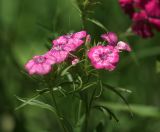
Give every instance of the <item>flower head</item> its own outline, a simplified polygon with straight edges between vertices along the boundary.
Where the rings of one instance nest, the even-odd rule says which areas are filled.
[[[125,12],[126,13],[130,16],[133,22],[132,27],[132,31],[136,34],[144,38],[152,37],[154,35],[153,33],[153,29],[160,31],[160,0],[119,0],[119,2],[122,8]]]
[[[152,28],[150,23],[148,21],[148,17],[145,11],[141,11],[141,12],[134,13],[133,18],[133,23],[132,28],[133,32],[142,37],[145,38],[153,36]]]
[[[87,35],[86,31],[79,31],[81,32],[73,33],[61,36],[58,38],[54,40],[53,41],[53,45],[52,49],[48,52],[49,56],[52,57],[56,58],[56,63],[60,63],[64,61],[68,57],[69,53],[70,52],[74,51],[85,42],[82,39]]]
[[[61,36],[58,38],[54,40],[53,41],[53,46],[56,45],[65,45],[62,47],[69,47],[69,51],[74,51],[85,42],[82,40],[85,36],[86,37],[87,34],[86,31],[81,31],[79,32],[73,33]]]
[[[47,53],[50,59],[51,58],[55,58],[56,62],[56,63],[60,63],[66,60],[68,56],[70,49],[71,48],[67,46],[67,47],[64,45],[56,45],[54,46],[53,46],[51,50]]]
[[[109,43],[109,45],[115,46],[117,44],[118,40],[118,39],[117,35],[113,32],[109,32],[105,34],[100,35],[102,36],[100,37]]]
[[[120,5],[125,13],[128,14],[131,18],[134,12],[134,9],[133,0],[119,0]]]
[[[76,65],[79,61],[79,60],[80,59],[76,58],[72,60],[72,65]]]
[[[105,69],[111,71],[115,69],[116,67],[117,62],[118,64],[119,58],[119,51],[114,47],[109,45],[107,46],[102,46],[98,45],[100,46],[96,46],[90,49],[88,53],[88,56],[91,61],[92,64],[94,68],[99,69]]]
[[[126,43],[122,41],[119,41],[118,43],[118,35],[117,37],[116,33],[112,32],[109,32],[101,35],[102,39],[103,39],[108,42],[109,45],[114,47],[120,51],[122,50],[123,51],[129,51],[130,53],[131,49],[130,46]]]
[[[41,56],[34,56],[33,59],[29,60],[25,66],[25,68],[29,73],[30,75],[34,74],[43,75],[48,74],[51,70],[51,65],[55,63],[55,61],[52,57],[52,59],[47,56],[49,55],[43,55]]]

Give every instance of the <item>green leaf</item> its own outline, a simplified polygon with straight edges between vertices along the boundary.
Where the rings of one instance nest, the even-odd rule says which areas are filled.
[[[103,24],[98,21],[94,19],[87,18],[87,20],[98,26],[104,30],[104,31],[108,32],[109,31]]]
[[[160,108],[152,106],[141,105],[137,104],[130,104],[133,113],[143,117],[149,117],[156,118],[160,118]],[[124,104],[120,104],[111,102],[101,101],[99,101],[94,104],[110,108],[111,109],[119,111],[128,111],[128,107],[123,105]]]
[[[119,122],[118,118],[116,116],[108,107],[104,106],[95,106],[95,108],[99,109],[101,111],[107,116],[106,112],[107,113],[108,113],[110,117],[110,119],[114,118],[115,120],[115,121]]]
[[[17,99],[26,104],[39,107],[43,109],[46,109],[51,111],[57,115],[56,110],[55,108],[50,105],[45,103],[38,100],[33,99],[31,100],[30,98],[30,101],[23,99],[19,97],[17,97]]]
[[[67,127],[68,132],[73,132],[73,128],[71,124],[67,119],[63,117],[63,120],[62,120],[65,125],[66,129]]]
[[[133,114],[132,111],[128,102],[119,91],[116,91],[118,90],[114,87],[107,84],[103,83],[103,86],[106,86],[104,87],[112,91],[118,95],[126,104],[127,105],[131,115],[133,118]]]
[[[91,83],[82,88],[81,91],[83,91],[91,87],[92,87],[92,86],[97,84],[97,82],[92,82],[94,83]]]
[[[37,94],[35,95],[31,98],[27,100],[25,100],[25,102],[19,106],[15,108],[15,110],[19,110],[21,108],[25,106],[33,100],[39,97],[41,95]],[[21,98],[17,96],[16,97],[17,99],[21,101]],[[22,102],[23,102],[23,101],[22,100]]]

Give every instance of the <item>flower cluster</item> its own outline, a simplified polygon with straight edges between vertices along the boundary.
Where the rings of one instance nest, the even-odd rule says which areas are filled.
[[[53,45],[50,51],[43,55],[38,56],[34,56],[25,66],[25,68],[29,73],[30,75],[34,74],[43,75],[47,74],[51,71],[52,67],[52,65],[61,63],[62,62],[66,60],[71,53],[70,52],[76,51],[76,49],[84,43],[84,38],[86,38],[86,43],[90,43],[91,41],[91,36],[84,31],[81,31],[76,33],[64,35],[57,38],[58,39],[53,40]],[[126,43],[122,41],[118,41],[118,38],[116,34],[112,32],[107,32],[109,33],[103,34],[101,35],[102,39],[109,43],[108,44],[107,46],[101,45],[98,42],[98,45],[91,48],[88,52],[88,57],[91,61],[91,63],[95,69],[105,69],[111,71],[115,69],[117,64],[119,61],[119,53],[124,50],[127,51],[131,51],[131,50],[130,46]],[[76,65],[79,61],[79,59],[75,57],[72,61],[72,65]]]
[[[88,56],[91,61],[92,64],[94,68],[99,69],[105,69],[111,71],[115,69],[117,64],[119,61],[119,55],[120,51],[121,51],[125,50],[130,52],[131,50],[130,46],[126,43],[122,41],[119,41],[118,43],[118,38],[116,34],[112,32],[109,32],[109,33],[101,35],[102,39],[103,39],[108,42],[108,45],[104,46],[102,45],[98,45],[91,48],[88,53]]]
[[[70,53],[70,52],[74,51],[85,42],[82,39],[86,37],[87,34],[86,31],[80,31],[80,32],[69,34],[61,36],[54,40],[53,41],[53,45],[50,51],[49,50],[46,54],[38,56],[34,56],[33,59],[32,59],[25,65],[25,69],[29,72],[30,75],[34,74],[43,75],[47,74],[51,71],[52,67],[52,65],[60,63],[66,60]],[[74,60],[73,64],[74,64],[78,61],[75,62]]]
[[[131,18],[133,22],[132,27],[133,32],[134,32],[138,35],[144,38],[151,37],[155,34],[153,34],[153,29],[160,31],[160,0],[119,0],[119,2],[121,6],[125,13],[127,13]]]

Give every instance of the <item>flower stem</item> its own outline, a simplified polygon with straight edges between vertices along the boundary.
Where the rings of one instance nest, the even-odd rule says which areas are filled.
[[[62,128],[64,132],[68,132],[67,131],[63,122],[63,118],[60,113],[57,103],[56,99],[53,92],[52,88],[50,86],[50,92],[53,102],[55,106],[55,108],[57,112],[59,121],[61,128],[61,130]]]

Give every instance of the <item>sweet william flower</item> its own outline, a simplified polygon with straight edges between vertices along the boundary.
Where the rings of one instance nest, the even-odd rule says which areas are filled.
[[[90,59],[92,64],[94,68],[99,69],[105,69],[111,71],[115,69],[116,67],[117,62],[118,64],[119,58],[119,51],[115,48],[114,47],[109,45],[107,46],[102,46],[101,45],[93,47],[89,50],[88,55],[89,59]]]
[[[160,0],[150,0],[145,6],[145,10],[148,17],[148,21],[158,30],[160,31]]]
[[[134,0],[133,2],[135,3],[133,3],[135,8],[137,8],[144,9],[146,4],[151,0]]]
[[[105,34],[100,35],[102,36],[100,37],[109,43],[109,45],[115,46],[117,44],[118,40],[118,39],[117,35],[113,32],[109,32]]]
[[[118,46],[114,47],[120,51],[124,51],[123,50],[130,52],[131,50],[131,48],[126,42],[120,41],[117,43],[117,45]]]
[[[61,36],[54,40],[53,41],[53,45],[52,49],[48,52],[48,54],[52,59],[52,57],[56,59],[56,63],[60,63],[66,60],[70,52],[74,51],[85,42],[82,39],[87,35],[86,31],[82,31],[74,33]]]
[[[86,37],[87,34],[86,31],[81,31],[79,32],[73,33],[61,36],[58,38],[54,40],[53,41],[53,45],[65,45],[66,47],[70,47],[70,51],[74,51],[85,42],[82,40],[82,39]]]
[[[55,61],[57,64],[62,62],[66,60],[68,56],[69,52],[71,49],[71,48],[67,46],[66,48],[66,45],[64,45],[60,44],[62,45],[57,45],[53,46],[51,50],[47,53],[49,58],[55,58]]]
[[[76,58],[72,60],[72,65],[76,65],[79,61],[79,60],[80,59]]]
[[[47,54],[46,55],[38,56],[34,56],[33,59],[30,60],[26,63],[25,68],[29,73],[31,75],[35,74],[39,75],[43,75],[48,74],[51,70],[51,65],[55,63],[56,63],[54,58],[49,58]]]
[[[131,18],[134,12],[134,2],[133,4],[134,0],[119,0],[119,3],[125,13],[129,15]]]
[[[130,53],[131,49],[130,46],[126,43],[122,41],[118,41],[118,35],[117,37],[116,33],[112,32],[108,32],[108,33],[103,34],[102,33],[101,38],[108,42],[109,45],[114,47],[120,51],[129,51]]]
[[[141,11],[141,12],[134,13],[133,17],[132,21],[133,19],[133,23],[132,28],[133,32],[140,36],[144,38],[152,37],[153,36],[152,27],[148,20],[148,17],[145,11]]]
[[[132,27],[132,31],[136,34],[144,38],[152,37],[154,35],[153,33],[153,29],[160,31],[160,0],[119,0],[120,5],[127,15],[128,14],[130,16],[133,22]]]

